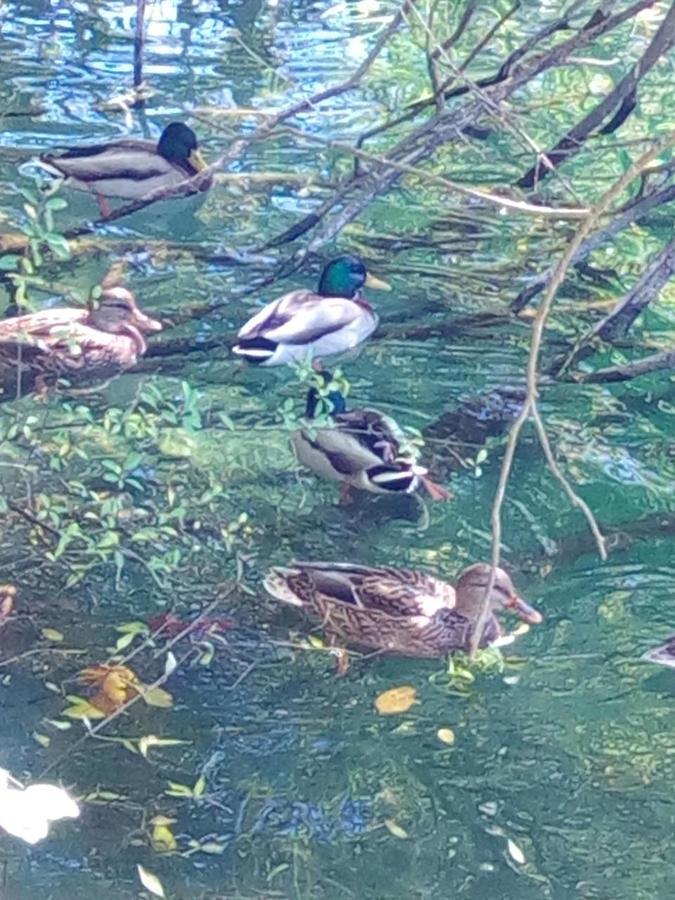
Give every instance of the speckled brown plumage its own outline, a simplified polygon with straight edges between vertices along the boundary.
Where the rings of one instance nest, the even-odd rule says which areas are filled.
[[[346,645],[402,655],[426,657],[443,655],[452,650],[468,649],[489,580],[490,567],[484,563],[470,567],[461,574],[456,591],[449,583],[415,570],[353,565],[348,563],[298,562],[286,567],[274,567],[267,575],[264,586],[272,596],[284,602],[301,607],[320,623],[333,645]],[[511,608],[527,621],[540,622],[542,617],[518,596],[507,573],[498,568],[490,596],[492,609]],[[491,611],[479,643],[484,646],[499,637],[501,630],[497,619]]]
[[[161,324],[140,311],[133,296],[127,289],[117,286],[105,287],[96,309],[76,308],[54,308],[0,321],[0,387],[3,394],[19,395],[34,389],[38,380],[47,386],[61,377],[81,382],[89,377],[106,378],[134,365],[147,349],[144,333],[161,329]]]

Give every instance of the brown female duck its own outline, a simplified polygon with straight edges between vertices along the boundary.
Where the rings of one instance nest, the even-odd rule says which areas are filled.
[[[134,365],[148,348],[144,334],[162,329],[161,323],[140,311],[132,293],[119,285],[104,288],[96,308],[54,308],[0,321],[0,382],[5,390],[22,393],[32,389],[38,380],[44,383],[63,377],[80,380],[87,376],[108,377]]]
[[[491,569],[489,564],[476,564],[462,571],[455,587],[423,572],[406,569],[354,565],[349,563],[295,562],[288,567],[273,567],[264,580],[265,589],[276,599],[305,609],[311,617],[320,621],[332,644],[353,646],[393,654],[418,657],[442,656],[453,650],[468,650],[481,609]],[[542,622],[542,616],[518,595],[508,574],[498,567],[490,596],[491,610],[481,637],[480,646],[490,645],[503,633],[495,613],[508,609],[530,624]]]

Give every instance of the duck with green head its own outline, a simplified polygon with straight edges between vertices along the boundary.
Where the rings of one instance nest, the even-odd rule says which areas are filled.
[[[238,333],[238,342],[232,351],[252,363],[267,366],[276,366],[303,360],[310,356],[316,359],[349,351],[364,342],[376,329],[379,320],[371,306],[361,297],[361,289],[366,286],[388,291],[390,286],[369,274],[363,261],[358,256],[344,255],[330,261],[323,270],[317,291],[295,290],[269,303],[248,321]]]
[[[59,152],[51,152],[41,156],[41,161],[47,169],[66,179],[66,184],[76,189],[91,191],[99,198],[112,198],[124,200],[139,200],[157,190],[174,188],[208,167],[200,152],[195,132],[182,122],[173,122],[166,127],[157,143],[134,138],[125,138],[101,144],[67,147]],[[206,190],[211,186],[211,178],[206,178],[197,188],[191,187],[175,193],[188,194]]]
[[[419,449],[410,441],[394,419],[377,409],[356,407],[348,410],[345,398],[341,391],[333,388],[331,373],[323,369],[319,376],[325,384],[322,393],[315,387],[310,388],[307,397],[305,418],[308,424],[291,434],[291,442],[298,461],[319,476],[342,483],[342,498],[346,500],[352,487],[378,494],[414,493],[423,485],[433,500],[448,500],[451,495],[446,489],[429,478],[426,469],[419,464]],[[317,427],[314,423],[318,415],[323,412],[328,414],[328,426]]]

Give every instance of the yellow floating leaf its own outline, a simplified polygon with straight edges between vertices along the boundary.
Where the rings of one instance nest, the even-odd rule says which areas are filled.
[[[64,640],[64,636],[61,632],[56,629],[48,627],[40,629],[40,635],[47,640],[54,642],[61,642]]]
[[[122,801],[127,799],[126,795],[103,789],[98,789],[91,792],[82,799],[87,802],[104,804],[109,802]]]
[[[170,781],[168,781],[169,787],[165,792],[167,795],[171,796],[189,798],[193,798],[193,790],[190,786]]]
[[[379,714],[384,715],[400,714],[404,713],[410,709],[416,701],[416,691],[413,687],[405,685],[390,689],[380,694],[375,701],[375,706]]]
[[[179,739],[165,738],[160,738],[154,735],[146,735],[139,739],[138,744],[138,748],[141,754],[146,758],[150,748],[155,747],[165,747],[182,745],[186,745],[193,742]]]
[[[46,718],[43,721],[58,730],[63,731],[68,730],[72,727],[72,723],[60,720],[54,720]]]
[[[115,627],[115,629],[118,633],[144,634],[149,634],[149,629],[147,623],[140,621],[131,621],[133,622],[124,623]]]
[[[34,731],[32,734],[33,739],[40,745],[45,748],[49,747],[52,739],[48,736]]]
[[[152,894],[161,898],[165,898],[165,893],[161,882],[157,876],[139,864],[137,864],[137,870],[140,881],[144,888]]]
[[[438,729],[437,734],[437,738],[442,742],[448,745],[453,745],[455,742],[455,735],[453,730],[446,727]]]
[[[200,776],[194,786],[192,790],[193,796],[196,798],[203,796],[206,788],[206,781],[204,777]]]
[[[170,827],[165,824],[155,824],[152,828],[150,838],[153,849],[157,852],[170,852],[177,849],[177,841]]]
[[[147,705],[154,707],[165,708],[169,708],[173,706],[173,696],[167,691],[159,687],[145,688],[141,693],[143,699]]]
[[[149,820],[149,824],[153,825],[171,825],[176,823],[177,819],[158,814]]]
[[[63,710],[62,714],[70,718],[79,719],[89,718],[90,719],[101,719],[106,717],[106,713],[101,710],[87,701],[81,701]]]
[[[384,825],[392,835],[400,839],[407,839],[409,836],[407,831],[393,819],[384,819]]]
[[[307,637],[307,641],[310,646],[315,649],[325,649],[326,645],[324,641],[319,637],[314,635],[310,635]]]

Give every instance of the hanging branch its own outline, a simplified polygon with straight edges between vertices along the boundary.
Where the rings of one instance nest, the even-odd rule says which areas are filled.
[[[580,152],[588,138],[599,128],[598,134],[608,134],[616,131],[633,110],[636,104],[638,86],[644,77],[659,60],[675,43],[675,2],[673,2],[641,58],[596,107],[580,121],[547,153],[545,163],[540,160],[516,182],[517,186],[526,189],[533,188],[559,166]],[[602,129],[599,125],[614,111],[613,117]]]
[[[675,273],[675,237],[654,258],[633,287],[615,306],[613,310],[580,338],[567,356],[559,363],[554,365],[548,373],[555,377],[563,376],[580,358],[584,358],[593,353],[592,344],[598,339],[608,342],[613,342],[625,336],[637,318],[659,293]]]
[[[532,36],[511,54],[500,67],[496,74],[477,80],[476,85],[480,87],[488,87],[506,79],[513,65],[553,32],[562,27],[567,27],[568,12],[562,18],[546,25]],[[414,118],[423,110],[438,102],[435,94],[409,105],[404,113],[361,134],[357,142],[357,147],[361,147],[368,140]],[[459,72],[463,74],[471,63],[490,41],[503,25],[520,9],[522,0],[517,0],[509,10],[503,14],[459,66]],[[457,81],[454,73],[439,88],[442,99],[446,102],[453,98],[467,94],[469,90],[467,85],[462,85],[452,90],[448,88]],[[574,6],[579,6],[578,1]]]
[[[570,54],[579,50],[631,18],[644,8],[653,4],[656,0],[640,0],[621,12],[588,25],[551,49],[515,65],[506,80],[483,91],[480,97],[472,96],[458,107],[444,110],[431,118],[400,141],[388,153],[389,161],[413,165],[430,158],[439,147],[455,141],[466,126],[472,124],[486,111],[484,98],[488,99],[491,106],[497,106],[528,82],[549,69],[566,63]],[[339,207],[332,217],[326,216],[322,228],[309,245],[313,251],[333,239],[340,230],[360,215],[373,200],[387,191],[399,179],[401,172],[389,165],[350,179],[342,189]]]
[[[637,201],[625,207],[623,212],[613,217],[605,228],[597,231],[586,239],[579,247],[573,260],[574,266],[619,233],[629,225],[641,219],[649,212],[658,207],[669,203],[675,200],[675,185],[669,185],[644,195]],[[553,270],[549,269],[531,280],[527,287],[522,290],[511,303],[510,308],[513,313],[519,313],[542,291],[551,278]]]
[[[143,81],[143,60],[144,38],[144,21],[146,4],[146,0],[136,0],[136,14],[135,31],[133,53],[133,86],[136,99],[133,105],[137,107],[143,105],[145,101],[140,91]]]
[[[655,158],[675,145],[675,130],[661,142],[642,155],[610,188],[593,207],[586,221],[582,224],[553,271],[543,300],[537,311],[534,323],[527,369],[527,391],[524,404],[509,433],[491,515],[492,546],[490,578],[486,587],[482,609],[471,640],[471,653],[475,654],[480,643],[485,625],[490,614],[490,597],[494,583],[496,570],[501,561],[502,531],[501,512],[520,434],[526,421],[532,417],[548,464],[555,478],[560,482],[569,498],[584,514],[595,539],[599,555],[604,560],[607,555],[604,539],[589,507],[576,493],[556,463],[537,406],[539,374],[538,366],[545,326],[556,295],[580,247],[601,218],[632,181],[639,176]]]

